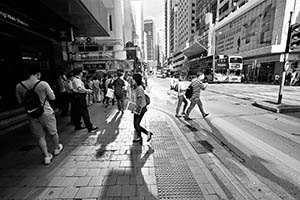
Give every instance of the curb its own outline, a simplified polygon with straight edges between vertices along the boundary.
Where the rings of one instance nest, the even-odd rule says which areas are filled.
[[[197,162],[201,169],[204,173],[208,180],[215,190],[216,194],[223,200],[228,199],[228,197],[227,196],[223,190],[219,185],[209,170],[195,151],[193,147],[192,147],[190,143],[178,127],[175,123],[173,119],[165,113],[158,108],[153,106],[152,109],[156,110],[158,112],[162,115],[164,115],[167,121],[171,126],[175,132],[174,134],[177,144],[178,142],[178,136],[181,138],[184,143],[186,147],[192,155]],[[177,138],[176,136],[177,134]]]
[[[254,101],[256,102],[252,103],[253,106],[267,110],[277,113],[287,113],[296,112],[300,112],[300,105],[294,105],[278,104],[274,103],[276,102],[266,101]]]

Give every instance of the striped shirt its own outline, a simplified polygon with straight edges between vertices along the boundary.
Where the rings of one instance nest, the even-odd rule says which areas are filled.
[[[138,86],[135,90],[136,101],[134,101],[138,104],[139,102],[136,100],[140,97],[141,97],[141,101],[140,101],[141,103],[137,106],[141,106],[142,108],[146,106],[146,102],[145,97],[144,90],[143,86],[139,85],[141,86]]]
[[[193,94],[191,99],[199,98],[200,96],[201,90],[205,90],[206,86],[204,85],[200,79],[201,78],[197,78],[193,79],[191,83],[193,90]]]

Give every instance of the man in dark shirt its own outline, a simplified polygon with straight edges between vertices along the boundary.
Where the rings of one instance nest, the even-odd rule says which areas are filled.
[[[113,82],[114,94],[116,98],[117,102],[118,110],[122,112],[124,111],[124,106],[125,84],[124,80],[122,78],[123,74],[120,70],[117,74],[118,78]]]

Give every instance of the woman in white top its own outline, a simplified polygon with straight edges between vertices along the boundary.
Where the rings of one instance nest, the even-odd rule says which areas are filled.
[[[185,95],[186,87],[185,89],[183,82],[182,84],[183,77],[181,76],[179,76],[178,83],[177,82],[178,86],[178,101],[176,110],[176,114],[175,117],[181,117],[181,115],[179,115],[180,108],[182,104],[183,101],[184,105],[183,110],[182,112],[182,115],[185,115],[186,107],[187,109],[188,102],[185,97]]]
[[[133,140],[133,142],[138,142],[142,143],[142,138],[141,134],[142,132],[147,135],[147,142],[149,142],[150,141],[153,134],[140,125],[142,119],[147,110],[146,101],[144,91],[144,87],[142,82],[142,78],[141,74],[135,74],[133,75],[133,79],[135,82],[135,95],[136,111],[141,110],[140,114],[135,113],[134,116],[134,127],[137,135],[136,139]]]

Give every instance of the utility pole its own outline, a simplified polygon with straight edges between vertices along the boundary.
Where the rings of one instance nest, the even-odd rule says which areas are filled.
[[[290,14],[290,16],[288,24],[288,33],[287,37],[285,50],[284,54],[283,69],[282,77],[280,86],[279,91],[277,104],[281,104],[282,102],[283,92],[283,88],[284,88],[286,72],[288,68],[287,62],[289,55],[289,50],[291,34],[291,21],[293,13],[293,11],[291,11]]]

